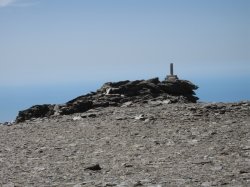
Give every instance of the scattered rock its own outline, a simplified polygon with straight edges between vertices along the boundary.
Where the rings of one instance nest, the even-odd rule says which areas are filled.
[[[93,118],[97,117],[97,115],[95,114],[89,114],[88,117]]]
[[[135,116],[135,118],[133,119],[140,120],[145,120],[145,118],[144,114],[142,114]]]
[[[133,167],[133,165],[128,163],[124,163],[121,165],[127,168],[132,167]]]
[[[1,171],[0,180],[3,185],[13,182],[17,186],[121,186],[125,187],[136,186],[154,187],[177,186],[249,186],[250,130],[250,112],[248,103],[182,103],[161,104],[156,106],[151,105],[148,101],[144,103],[133,103],[133,107],[108,107],[91,109],[86,112],[69,115],[62,115],[38,118],[31,118],[31,120],[8,127],[0,125],[0,161]],[[164,99],[156,98],[149,101],[164,101]],[[65,105],[59,106],[60,111]],[[225,110],[225,113],[220,113],[220,110]],[[73,121],[74,116],[78,119]],[[114,97],[110,95],[106,97]]]
[[[74,118],[73,116],[73,121],[81,120],[83,118],[80,116],[75,116]]]
[[[118,186],[116,185],[118,184],[111,183],[107,183],[103,186],[108,187]]]
[[[127,118],[125,117],[121,117],[119,116],[114,119],[119,120],[125,120]]]
[[[81,118],[93,118],[97,117],[97,114],[91,113],[89,114],[83,114],[82,113]]]
[[[167,99],[168,100],[163,100],[162,103],[165,104],[170,104],[171,102],[171,100]]]
[[[97,171],[102,169],[99,164],[95,164],[95,165],[90,166],[84,169],[87,170]]]
[[[125,102],[124,105],[123,103],[121,107],[128,107],[132,105],[134,103],[131,101],[127,101],[129,102]]]
[[[250,173],[250,167],[242,169],[238,172],[241,174],[248,173]]]
[[[195,160],[197,161],[193,162],[193,164],[201,165],[210,164],[213,162],[209,160]]]
[[[134,187],[142,186],[144,185],[140,182],[142,181],[137,181],[134,185]]]

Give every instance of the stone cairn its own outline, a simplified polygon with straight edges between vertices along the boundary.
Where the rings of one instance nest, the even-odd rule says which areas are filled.
[[[198,89],[198,87],[189,81],[185,80],[180,80],[173,72],[173,65],[171,62],[170,67],[170,74],[163,81],[159,81],[159,78],[154,78],[147,80],[141,80],[129,81],[129,80],[117,82],[110,82],[106,83],[99,89],[95,92],[80,96],[64,104],[60,105],[49,104],[39,105],[32,106],[31,108],[21,111],[19,113],[16,119],[16,123],[24,122],[33,118],[40,118],[53,116],[60,115],[67,115],[75,113],[82,113],[92,109],[103,107],[107,107],[112,106],[119,107],[126,103],[131,102],[135,104],[146,103],[153,101],[163,101],[166,103],[196,103],[198,99],[195,95],[194,90]]]

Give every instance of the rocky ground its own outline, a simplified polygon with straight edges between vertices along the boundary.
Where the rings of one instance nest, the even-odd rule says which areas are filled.
[[[250,186],[250,102],[230,103],[171,103],[155,99],[144,103],[125,102],[122,106],[101,107],[89,110],[83,113],[76,113],[68,115],[56,115],[48,117],[30,119],[24,122],[10,125],[0,125],[0,183],[3,187],[46,186],[90,187],[95,186],[106,187],[110,186],[123,187],[144,186],[149,187],[188,186],[192,187],[199,186],[207,187],[212,186]]]

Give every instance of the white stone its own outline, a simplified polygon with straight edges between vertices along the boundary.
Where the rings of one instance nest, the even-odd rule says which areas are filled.
[[[73,121],[81,120],[81,116],[75,116],[74,118],[73,116]]]

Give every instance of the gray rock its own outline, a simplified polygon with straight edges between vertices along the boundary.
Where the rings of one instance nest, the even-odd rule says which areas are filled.
[[[81,120],[83,118],[80,116],[75,116],[74,118],[73,116],[73,121]]]
[[[133,119],[140,120],[145,120],[145,118],[144,114],[140,114],[134,117],[136,118]]]
[[[121,107],[128,107],[132,105],[134,103],[132,101],[128,101],[128,102],[123,103]]]

